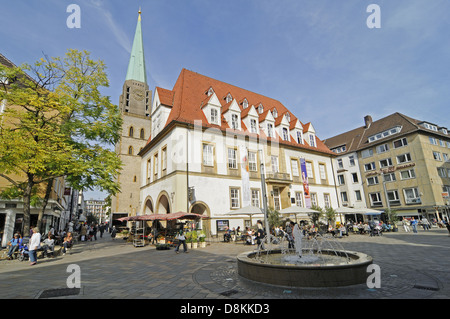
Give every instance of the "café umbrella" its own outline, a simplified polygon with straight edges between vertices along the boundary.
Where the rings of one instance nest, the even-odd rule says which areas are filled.
[[[252,217],[256,215],[261,215],[263,218],[264,214],[263,211],[259,207],[251,206],[247,206],[242,208],[234,210],[222,215],[223,216],[229,216],[242,215],[246,215],[250,217],[251,225],[253,224],[252,221]]]

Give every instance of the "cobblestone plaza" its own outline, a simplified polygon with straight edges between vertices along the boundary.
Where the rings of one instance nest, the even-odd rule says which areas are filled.
[[[433,229],[427,232],[421,231],[417,234],[400,232],[396,233],[386,233],[382,236],[370,237],[366,235],[352,234],[348,237],[337,239],[345,249],[369,254],[381,270],[381,288],[370,288],[366,285],[359,285],[335,288],[301,288],[279,287],[252,282],[237,275],[236,257],[240,252],[250,251],[257,247],[234,243],[215,242],[204,248],[192,249],[186,254],[175,254],[174,249],[166,250],[156,250],[154,246],[136,247],[122,240],[113,240],[107,235],[97,241],[80,243],[73,248],[72,254],[51,259],[41,259],[36,266],[30,267],[27,261],[0,261],[0,298],[5,299],[25,298],[30,299],[55,298],[88,299],[276,299],[418,299],[445,299],[450,297],[450,275],[447,268],[450,263],[450,238],[446,229]],[[80,266],[81,280],[81,288],[74,294],[64,295],[63,291],[67,288],[67,280],[71,273],[67,267],[74,264]],[[57,292],[51,295],[52,290]]]

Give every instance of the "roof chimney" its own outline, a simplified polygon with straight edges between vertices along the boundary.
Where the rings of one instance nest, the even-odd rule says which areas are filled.
[[[366,129],[369,128],[372,123],[372,117],[370,115],[366,115],[364,118],[365,126]]]

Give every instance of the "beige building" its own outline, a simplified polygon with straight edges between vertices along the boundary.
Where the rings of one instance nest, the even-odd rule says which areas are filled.
[[[62,177],[54,180],[48,203],[43,216],[42,233],[47,233],[51,226],[58,228],[63,228],[68,220],[75,214],[77,206],[73,206],[73,211],[68,212],[70,200],[70,194],[66,195],[65,179]],[[22,198],[4,199],[0,198],[0,228],[1,246],[5,247],[7,243],[12,237],[15,232],[23,233],[23,208],[24,204]],[[15,182],[20,182],[25,181],[25,175],[8,174],[6,177],[0,176],[0,192],[12,186],[10,179]],[[36,226],[39,212],[42,210],[42,205],[31,206],[30,226]],[[0,101],[0,115],[8,108],[13,108],[18,109],[18,105],[11,105],[5,100]],[[0,64],[10,68],[17,66],[0,53]],[[39,186],[39,192],[43,197],[45,193],[45,182]],[[8,85],[7,81],[0,78],[1,81]],[[3,128],[7,127],[6,123],[1,123]]]
[[[446,127],[425,121],[415,119],[399,113],[395,113],[373,122],[370,116],[365,117],[365,125],[337,136],[324,140],[325,144],[342,158],[351,153],[357,154],[357,158],[361,180],[357,183],[362,185],[364,192],[364,197],[367,207],[383,210],[387,208],[395,209],[400,216],[436,218],[438,221],[443,218],[448,218],[450,210],[448,195],[450,188],[450,136]],[[336,174],[345,174],[345,170]]]

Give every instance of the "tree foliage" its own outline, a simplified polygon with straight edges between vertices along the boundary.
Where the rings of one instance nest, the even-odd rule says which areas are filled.
[[[20,190],[24,203],[24,233],[28,232],[32,192],[36,185],[63,176],[75,189],[89,189],[98,188],[115,195],[119,190],[116,178],[121,164],[114,151],[107,148],[119,140],[122,122],[118,107],[110,102],[110,98],[101,94],[100,89],[109,85],[103,61],[94,61],[87,51],[69,50],[63,58],[42,58],[33,64],[12,68],[0,66],[0,77],[8,81],[2,81],[0,88],[0,100],[6,100],[7,106],[5,110],[0,116],[0,177],[7,179],[16,190]],[[19,176],[19,180],[10,176]]]

